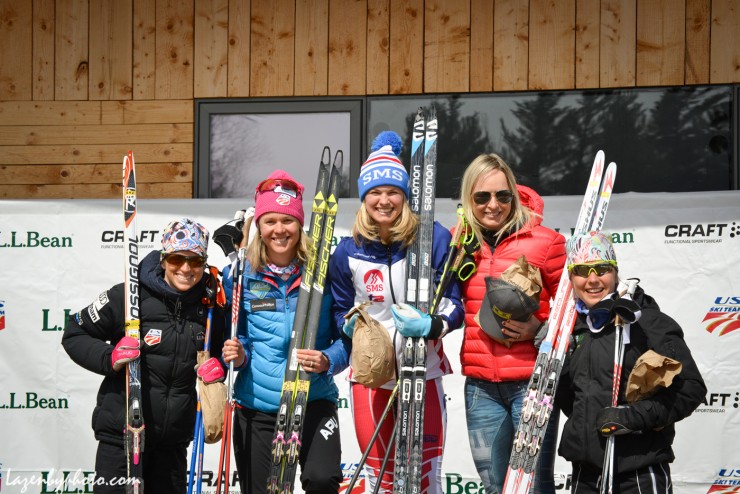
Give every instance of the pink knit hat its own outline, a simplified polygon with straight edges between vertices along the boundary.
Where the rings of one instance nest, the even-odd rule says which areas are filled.
[[[266,179],[261,182],[256,188],[254,221],[257,222],[262,215],[268,213],[278,213],[290,215],[297,219],[302,227],[304,223],[303,194],[304,188],[301,184],[294,180],[290,174],[282,170],[276,170]]]

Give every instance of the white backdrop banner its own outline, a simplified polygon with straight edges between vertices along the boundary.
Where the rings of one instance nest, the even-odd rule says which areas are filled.
[[[0,201],[0,455],[0,493],[93,492],[95,444],[90,422],[100,377],[73,364],[60,345],[66,317],[89,304],[99,293],[123,280],[123,233],[120,201]],[[692,416],[678,424],[672,473],[677,493],[740,492],[740,383],[740,192],[668,194],[617,194],[613,198],[604,228],[612,234],[623,277],[638,276],[644,289],[680,324],[709,389],[704,402]],[[445,378],[449,425],[443,468],[445,494],[479,494],[484,492],[474,467],[468,445],[464,407],[463,381],[458,356],[463,329],[445,337],[445,348],[456,373]],[[235,210],[250,206],[241,200],[139,200],[140,257],[159,246],[162,228],[172,219],[192,216],[212,231],[232,218]],[[349,405],[348,383],[339,375],[339,410],[344,474],[348,480],[362,455],[356,443]],[[580,206],[581,197],[547,197],[544,224],[569,236]],[[219,445],[208,445],[205,454],[204,492],[214,493]],[[335,234],[337,238],[348,235],[358,204],[358,200],[342,200]],[[448,228],[454,225],[456,203],[438,200],[435,218]],[[568,492],[570,465],[559,457],[556,464],[557,492]],[[218,246],[211,245],[209,262],[221,268],[226,262]],[[354,492],[365,490],[361,481]]]

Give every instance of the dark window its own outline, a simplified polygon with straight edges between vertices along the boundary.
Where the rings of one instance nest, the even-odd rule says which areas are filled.
[[[418,106],[435,106],[439,124],[437,197],[458,197],[461,178],[466,166],[479,154],[493,152],[500,155],[515,171],[519,182],[534,188],[542,195],[581,195],[597,149],[603,149],[607,162],[616,161],[619,171],[614,192],[666,192],[728,190],[736,187],[733,158],[733,86],[692,87],[555,92],[475,94],[415,97],[368,97],[368,144],[380,131],[389,129],[398,132],[406,143],[402,157],[405,164],[409,163],[410,131]]]
[[[344,151],[341,195],[356,197],[359,169],[375,136],[384,129],[398,131],[405,143],[401,159],[408,167],[412,123],[418,108],[434,106],[439,122],[437,198],[458,198],[462,173],[478,153],[498,153],[514,170],[520,183],[531,186],[542,195],[581,195],[596,152],[603,149],[607,162],[617,162],[619,170],[614,192],[664,192],[732,190],[740,188],[738,173],[740,86],[719,85],[660,88],[407,96],[378,96],[349,98],[211,99],[195,101],[194,197],[250,197],[256,183],[272,170],[284,167],[306,186],[306,196],[311,197],[315,181],[315,173],[324,145]]]

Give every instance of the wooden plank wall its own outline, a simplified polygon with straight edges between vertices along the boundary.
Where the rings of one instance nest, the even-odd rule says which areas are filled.
[[[740,0],[0,0],[0,198],[119,198],[122,157],[129,148],[135,150],[141,197],[192,197],[194,98],[365,95],[508,91],[740,83]]]

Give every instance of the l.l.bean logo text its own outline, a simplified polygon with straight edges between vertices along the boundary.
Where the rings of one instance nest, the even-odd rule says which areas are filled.
[[[27,409],[69,409],[69,399],[61,397],[40,397],[38,393],[27,391],[23,393],[10,392],[3,402],[0,402],[0,410]]]
[[[611,240],[613,244],[635,244],[634,232],[609,232],[611,235]],[[569,232],[571,236],[575,233],[575,228],[570,228]],[[563,230],[559,228],[554,228],[558,233],[563,233]]]
[[[73,247],[72,236],[46,236],[37,231],[16,231],[4,232],[0,231],[0,248],[69,248]]]
[[[47,308],[42,310],[42,326],[41,331],[62,331],[64,328],[69,317],[71,313],[71,309],[63,309],[63,315],[60,322],[56,317],[52,323],[51,310]],[[57,312],[55,314],[58,316],[62,315]],[[59,325],[55,324],[57,321]]]

